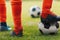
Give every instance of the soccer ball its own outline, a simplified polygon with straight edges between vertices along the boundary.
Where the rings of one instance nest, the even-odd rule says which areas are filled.
[[[58,32],[59,24],[58,23],[50,24],[50,26],[48,26],[48,28],[43,25],[45,24],[42,23],[40,23],[38,24],[39,30],[42,34],[56,34]]]
[[[30,9],[30,14],[32,18],[35,18],[40,16],[41,11],[40,7],[36,6],[32,6]]]

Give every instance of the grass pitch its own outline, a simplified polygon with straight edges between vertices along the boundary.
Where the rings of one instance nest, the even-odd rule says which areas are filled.
[[[0,32],[0,40],[60,40],[60,30],[59,28],[58,34],[54,35],[43,35],[39,32],[38,27],[37,27],[40,20],[40,18],[31,18],[29,12],[29,8],[34,5],[38,5],[41,9],[42,7],[42,1],[23,1],[22,6],[22,20],[23,30],[24,28],[23,32],[24,36],[22,37],[13,37],[10,35],[10,31]],[[10,2],[6,2],[7,6],[6,4],[7,8],[7,22],[10,27],[13,28],[13,22],[12,15]],[[55,13],[57,13],[55,14],[60,16],[60,2],[56,1],[53,2],[52,11]]]

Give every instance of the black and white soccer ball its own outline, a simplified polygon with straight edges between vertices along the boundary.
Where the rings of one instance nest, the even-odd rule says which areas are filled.
[[[54,25],[51,24],[48,28],[43,25],[45,24],[42,23],[40,23],[38,24],[39,30],[42,34],[53,34],[53,35],[57,33],[58,32],[59,24],[58,23],[52,24]]]
[[[32,18],[35,18],[40,16],[41,12],[41,11],[40,7],[36,6],[32,6],[30,9],[30,14]]]

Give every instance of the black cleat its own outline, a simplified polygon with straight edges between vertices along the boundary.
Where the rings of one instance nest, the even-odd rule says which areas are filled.
[[[0,31],[8,31],[12,29],[8,26],[7,26],[6,22],[2,22],[0,26]]]
[[[13,31],[11,34],[11,36],[23,37],[21,36],[23,36],[23,32],[22,31],[17,34]]]

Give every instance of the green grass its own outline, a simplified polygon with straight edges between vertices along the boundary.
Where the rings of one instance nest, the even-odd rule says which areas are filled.
[[[38,24],[40,20],[39,18],[34,19],[36,18],[31,18],[29,14],[29,8],[34,5],[38,5],[41,9],[42,7],[42,1],[38,2],[40,1],[23,1],[22,6],[22,20],[23,30],[24,28],[23,32],[24,36],[22,37],[13,37],[10,35],[10,31],[4,32],[0,32],[0,40],[60,40],[60,30],[59,28],[58,34],[54,35],[41,35],[41,33],[39,31],[37,25],[38,27],[37,23]],[[10,2],[5,3],[8,5],[6,5],[7,7],[7,22],[9,26],[13,28],[13,22],[12,15]],[[58,15],[60,15],[60,2],[56,1],[58,2],[54,1],[52,8],[52,11]]]

